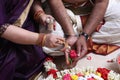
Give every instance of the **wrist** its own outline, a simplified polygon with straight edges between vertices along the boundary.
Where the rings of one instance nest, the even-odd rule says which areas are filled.
[[[81,32],[79,36],[83,36],[87,41],[89,37],[89,35],[87,33],[83,32]]]
[[[65,36],[66,38],[71,37],[77,37],[77,35],[75,34],[65,34]]]
[[[45,14],[43,10],[40,10],[34,13],[34,19],[37,21],[39,21],[40,17]]]
[[[45,44],[46,34],[42,33],[41,34],[40,32],[39,37],[37,41],[37,45],[42,46],[46,45]]]

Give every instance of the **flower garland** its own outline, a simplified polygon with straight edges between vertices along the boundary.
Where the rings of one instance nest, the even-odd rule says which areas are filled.
[[[56,78],[57,76],[56,72],[58,71],[55,64],[53,63],[53,59],[48,57],[48,59],[47,57],[44,63],[44,66],[47,73],[47,75],[53,76],[53,78]]]
[[[120,76],[119,74],[114,72],[114,71],[104,68],[100,68],[94,69],[93,67],[89,67],[83,68],[82,69],[78,68],[67,69],[59,71],[58,70],[56,66],[53,62],[53,59],[51,58],[46,58],[46,60],[44,64],[45,69],[47,73],[48,77],[43,79],[44,80],[120,80]],[[77,56],[76,55],[74,51],[73,49],[70,53],[72,54],[69,55],[71,59],[73,59]],[[120,62],[120,56],[116,59],[119,59]]]
[[[105,68],[100,68],[94,69],[93,67],[89,67],[81,69],[77,68],[67,69],[60,71],[58,71],[55,64],[54,64],[52,59],[51,58],[47,58],[44,64],[46,71],[48,75],[48,77],[42,80],[118,80],[120,79],[120,75],[111,70],[109,70]]]

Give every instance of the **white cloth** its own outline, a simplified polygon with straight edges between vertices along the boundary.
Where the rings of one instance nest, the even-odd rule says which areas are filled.
[[[103,25],[102,26],[99,31],[100,32],[94,32],[94,34],[92,36],[94,42],[99,43],[111,44],[120,46],[120,9],[119,11],[120,7],[120,0],[109,0],[108,6],[104,17],[105,21],[105,24]],[[82,27],[81,20],[79,15],[74,15],[74,14],[71,10],[67,9],[67,12],[71,19],[71,23],[72,22],[75,33],[77,34],[81,33],[79,32],[82,31]],[[47,53],[54,53],[58,52],[60,53],[59,50],[62,47],[52,48],[43,47],[43,50]],[[61,27],[57,22],[56,25],[56,31],[51,32],[54,34],[60,35],[64,37],[64,33]],[[58,55],[63,55],[63,53],[61,54]]]
[[[105,21],[105,24],[100,28],[99,32],[95,32],[92,36],[94,42],[101,43],[111,44],[118,45],[120,46],[120,9],[119,11],[120,7],[120,0],[109,0],[108,8],[107,9],[104,17]]]

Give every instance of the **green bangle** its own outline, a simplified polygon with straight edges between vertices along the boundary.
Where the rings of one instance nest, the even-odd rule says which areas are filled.
[[[88,40],[89,35],[87,33],[83,32],[81,32],[79,36],[81,36],[81,35],[85,37],[86,40]]]

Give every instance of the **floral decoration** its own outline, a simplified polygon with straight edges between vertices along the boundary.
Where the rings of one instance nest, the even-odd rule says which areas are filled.
[[[58,71],[55,64],[53,63],[53,59],[48,57],[48,59],[47,57],[44,63],[44,66],[46,71],[48,75],[52,75],[54,79],[55,78],[57,77],[56,71],[57,72]]]
[[[92,67],[81,68],[83,69],[77,68],[75,67],[71,69],[67,69],[59,71],[58,70],[56,67],[57,66],[53,63],[53,59],[49,58],[47,58],[44,64],[48,77],[43,79],[44,80],[120,80],[120,75],[117,73],[113,71],[106,68],[99,68],[96,69]]]

